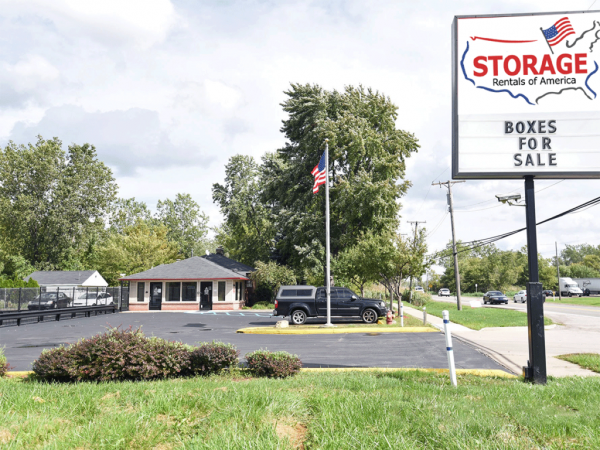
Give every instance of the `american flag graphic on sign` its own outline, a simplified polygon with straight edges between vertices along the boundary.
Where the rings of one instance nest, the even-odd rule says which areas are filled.
[[[325,184],[326,180],[326,163],[325,159],[327,154],[324,152],[320,160],[318,165],[313,169],[311,173],[315,178],[313,189],[313,194],[317,194],[319,190],[319,186]]]
[[[576,33],[575,32],[568,18],[564,17],[557,21],[554,25],[546,30],[542,29],[542,31],[547,41],[550,46],[554,46],[558,44],[568,36]]]

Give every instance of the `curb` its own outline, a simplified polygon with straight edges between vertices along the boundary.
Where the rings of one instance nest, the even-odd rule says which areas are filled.
[[[307,329],[287,328],[257,327],[240,328],[235,332],[246,334],[281,335],[308,335],[331,334],[346,334],[361,333],[363,334],[372,333],[436,333],[440,331],[431,327],[377,328],[311,328]]]
[[[449,369],[421,368],[360,368],[302,368],[300,372],[315,373],[348,372],[401,372],[416,371],[440,373],[449,373]],[[456,373],[459,375],[472,375],[484,377],[495,377],[515,379],[518,378],[517,376],[501,370],[495,369],[456,369]]]
[[[300,368],[301,372],[308,373],[365,372],[403,372],[416,371],[440,373],[448,373],[449,369],[419,368],[381,368],[373,367],[365,368],[358,367],[354,368]],[[472,375],[484,377],[517,378],[519,377],[501,370],[487,369],[456,369],[456,373],[460,375]],[[25,377],[34,372],[32,371],[12,371],[5,374],[6,378],[18,378]]]
[[[5,377],[8,378],[23,378],[33,373],[33,371],[9,371],[5,373]]]

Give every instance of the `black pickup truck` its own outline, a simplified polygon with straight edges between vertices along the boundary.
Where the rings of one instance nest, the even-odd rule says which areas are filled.
[[[299,325],[304,324],[308,317],[327,317],[327,304],[325,288],[321,287],[295,285],[297,286],[282,286],[278,291],[275,302],[274,316],[290,316],[292,324]],[[385,303],[380,300],[361,298],[348,288],[336,287],[331,289],[331,316],[351,317],[359,317],[366,323],[375,323],[379,317],[387,314]]]

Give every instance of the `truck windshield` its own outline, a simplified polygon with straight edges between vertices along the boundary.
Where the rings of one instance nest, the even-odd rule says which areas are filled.
[[[575,288],[579,286],[576,284],[566,284],[567,287],[571,287]]]

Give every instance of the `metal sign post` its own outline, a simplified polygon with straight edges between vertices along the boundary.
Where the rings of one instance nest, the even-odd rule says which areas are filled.
[[[527,311],[529,346],[529,361],[528,366],[523,367],[523,374],[524,378],[537,384],[546,384],[547,379],[545,345],[544,320],[542,285],[539,281],[536,223],[534,183],[533,176],[525,176],[525,183],[526,217],[529,281],[527,285]]]

